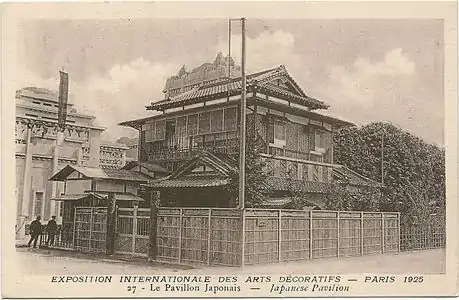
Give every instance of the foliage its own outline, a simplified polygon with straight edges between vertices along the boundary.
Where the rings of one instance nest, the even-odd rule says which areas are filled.
[[[345,165],[365,176],[379,182],[383,177],[385,186],[384,195],[378,205],[380,211],[398,211],[402,213],[402,223],[427,222],[433,217],[444,215],[445,203],[445,156],[444,149],[428,143],[416,136],[389,123],[376,122],[360,127],[354,127],[341,130],[334,138],[334,158],[336,163]]]
[[[379,206],[383,198],[383,194],[379,189],[367,187],[353,188],[345,184],[337,183],[333,183],[330,187],[326,195],[325,202],[326,208],[331,210],[358,211],[379,211]]]
[[[253,121],[248,117],[246,136],[245,169],[245,207],[258,207],[264,200],[268,198],[269,188],[266,183],[269,174],[266,169],[266,162],[263,158],[259,156],[264,146],[264,142],[261,136],[258,132],[258,130],[253,130]],[[238,195],[239,187],[239,174],[234,174],[228,187],[226,188],[233,194]]]

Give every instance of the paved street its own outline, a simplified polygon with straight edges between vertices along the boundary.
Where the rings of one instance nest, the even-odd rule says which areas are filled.
[[[360,257],[293,262],[280,264],[272,264],[249,266],[244,268],[230,267],[207,267],[191,269],[183,269],[173,265],[149,264],[143,260],[138,260],[134,262],[128,262],[105,258],[94,259],[84,255],[74,254],[62,251],[50,251],[42,250],[34,251],[19,247],[15,252],[14,259],[19,270],[23,275],[30,274],[31,270],[37,275],[59,274],[64,275],[89,274],[206,274],[325,274],[366,273],[390,273],[394,274],[407,273],[440,274],[445,272],[445,249],[429,250],[397,254],[391,254]]]

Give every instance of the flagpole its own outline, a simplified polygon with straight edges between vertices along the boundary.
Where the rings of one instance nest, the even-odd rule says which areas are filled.
[[[246,58],[246,52],[245,41],[246,37],[245,18],[241,18],[242,32],[242,44],[241,73],[242,81],[241,102],[241,106],[240,141],[240,153],[239,168],[240,172],[239,181],[239,196],[240,208],[243,210],[245,207],[245,158],[246,136],[246,74],[245,70]]]
[[[381,138],[381,181],[383,185],[384,183],[384,133],[383,131]]]

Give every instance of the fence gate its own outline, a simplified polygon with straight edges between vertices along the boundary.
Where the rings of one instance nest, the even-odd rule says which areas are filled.
[[[75,207],[74,228],[74,249],[85,252],[105,252],[106,248],[107,218],[107,208],[103,207]]]
[[[134,208],[118,208],[116,227],[115,248],[115,253],[143,256],[148,256],[149,238],[150,216],[150,209],[134,207]]]

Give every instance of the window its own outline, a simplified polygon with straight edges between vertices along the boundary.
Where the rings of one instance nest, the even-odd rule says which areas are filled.
[[[188,116],[187,130],[187,134],[190,136],[196,135],[198,132],[197,133],[198,127],[198,116],[197,114],[193,114]]]
[[[326,149],[325,137],[325,133],[321,130],[317,129],[313,129],[311,130],[310,139],[311,151],[312,151],[324,154]]]
[[[275,120],[274,125],[274,144],[277,145],[285,146],[286,142],[285,135],[285,123],[281,121],[277,120]]]
[[[221,132],[223,129],[223,110],[216,110],[211,112],[210,128],[212,133],[214,133]]]
[[[225,110],[224,119],[224,130],[227,131],[233,131],[237,129],[237,111],[236,107],[231,107],[233,108],[228,108]]]
[[[199,114],[199,134],[203,134],[210,133],[210,123],[211,113],[209,112],[204,112]]]
[[[64,205],[63,201],[59,201],[57,202],[58,208],[58,218],[62,218],[64,214]]]
[[[34,211],[34,216],[41,216],[42,209],[43,203],[43,192],[36,192],[35,194]]]
[[[268,124],[268,130],[267,130],[269,142],[274,144],[274,145],[279,147],[283,147],[286,145],[285,130],[285,122],[281,120],[275,119],[269,119]]]
[[[165,121],[156,121],[158,122],[154,122],[148,123],[142,126],[142,128],[145,133],[145,141],[148,142],[162,140],[166,139],[165,138],[165,131],[166,133],[165,126],[166,125]]]

